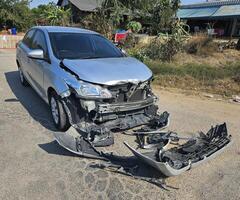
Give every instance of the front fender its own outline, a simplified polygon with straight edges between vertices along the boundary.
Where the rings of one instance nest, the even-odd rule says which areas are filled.
[[[65,80],[58,78],[57,78],[53,80],[53,82],[52,86],[58,95],[61,96],[68,91],[69,91],[69,87],[66,82]]]
[[[46,95],[46,100],[48,103],[48,94],[49,88],[53,88],[59,96],[66,97],[66,95],[70,95],[70,90],[69,85],[72,86],[69,83],[79,84],[76,78],[62,70],[60,67],[59,69],[55,69],[57,70],[53,72],[53,71],[47,69],[45,74],[44,79]]]

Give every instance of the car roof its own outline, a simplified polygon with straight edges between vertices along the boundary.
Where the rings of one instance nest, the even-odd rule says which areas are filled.
[[[54,26],[34,26],[36,27],[32,27],[38,29],[45,30],[50,33],[57,32],[61,32],[74,33],[78,33],[93,34],[99,34],[99,33],[89,30],[80,28],[72,27],[55,26]]]

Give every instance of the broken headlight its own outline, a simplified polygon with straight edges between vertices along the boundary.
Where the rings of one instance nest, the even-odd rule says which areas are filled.
[[[112,94],[111,93],[109,90],[96,85],[90,84],[91,83],[80,82],[80,87],[77,89],[75,89],[77,93],[80,97],[91,98],[97,98],[108,99],[112,98]]]

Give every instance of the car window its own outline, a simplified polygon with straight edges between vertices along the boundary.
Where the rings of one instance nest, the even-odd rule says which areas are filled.
[[[54,54],[55,54],[55,56],[61,59],[66,58],[74,59],[76,57],[84,57],[89,55],[89,52],[93,52],[94,49],[93,48],[92,43],[90,39],[90,37],[86,37],[86,35],[81,35],[69,33],[61,33],[57,34],[53,33],[50,33],[50,38]]]
[[[53,33],[49,33],[52,48],[55,56],[60,59],[81,59],[102,58],[123,57],[123,55],[119,49],[115,47],[112,43],[103,37],[99,35],[92,34],[78,33],[69,33],[55,32]]]
[[[23,41],[22,41],[28,48],[32,48],[32,44],[33,38],[35,31],[36,30],[31,30],[29,31],[28,31],[24,37]]]
[[[103,37],[99,35],[92,35],[93,42],[95,49],[95,54],[99,57],[112,57],[110,56],[117,57],[119,55],[118,50],[114,45]]]
[[[47,46],[45,36],[43,32],[38,30],[34,36],[32,44],[32,49],[40,49],[44,51],[44,55],[47,56]]]

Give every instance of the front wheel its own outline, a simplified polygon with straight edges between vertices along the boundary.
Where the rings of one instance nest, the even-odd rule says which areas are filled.
[[[60,102],[60,97],[54,92],[52,92],[49,97],[49,103],[53,120],[54,124],[57,129],[61,131],[64,131],[68,130],[70,126],[66,112],[61,101]]]

